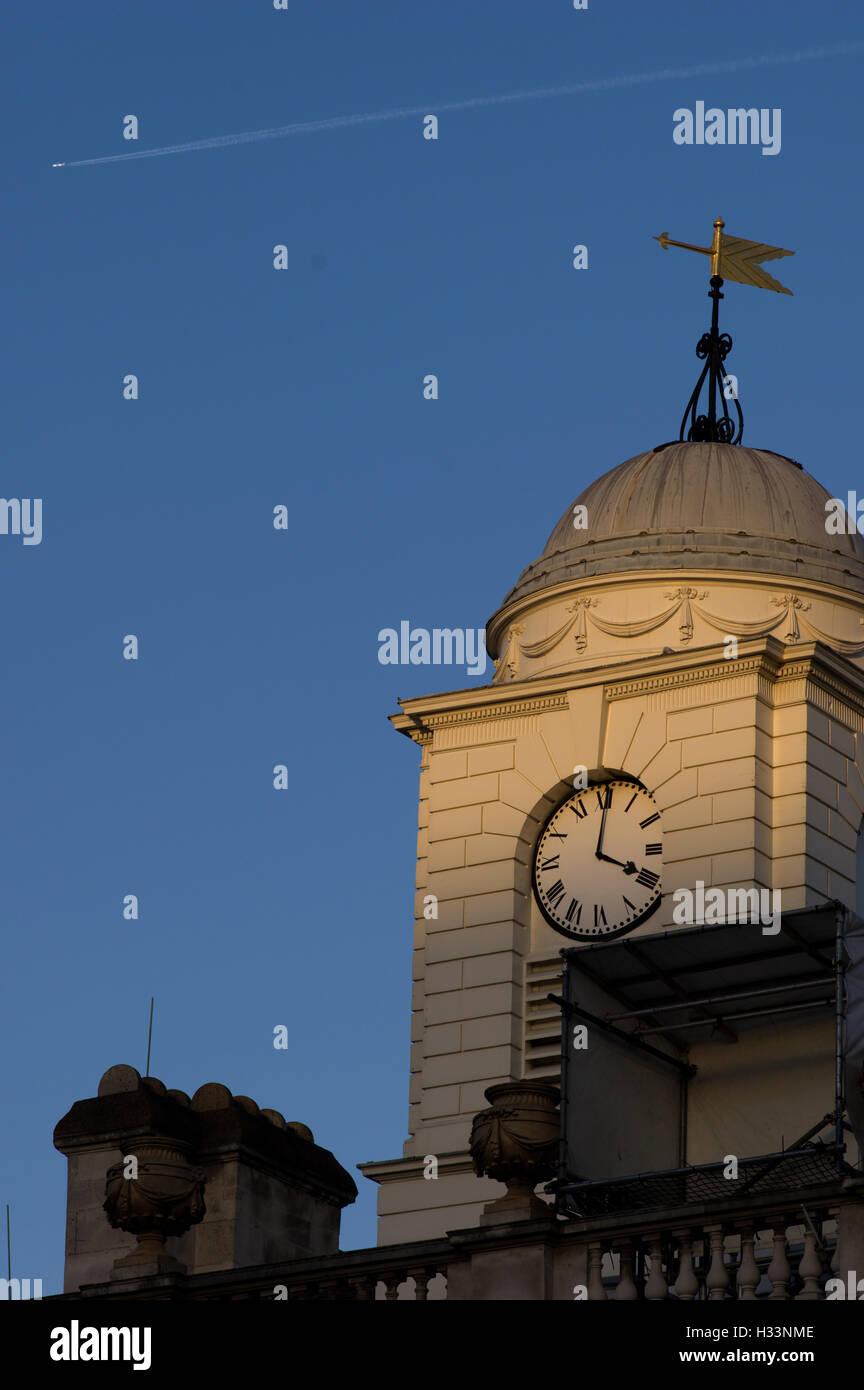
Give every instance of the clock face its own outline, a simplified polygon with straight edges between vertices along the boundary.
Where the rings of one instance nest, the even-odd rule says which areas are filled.
[[[559,933],[577,940],[594,940],[626,934],[650,916],[659,905],[662,891],[661,874],[662,856],[661,817],[651,794],[643,786],[624,780],[590,784],[585,790],[576,792],[555,811],[539,836],[534,855],[533,882],[535,895],[546,920]]]

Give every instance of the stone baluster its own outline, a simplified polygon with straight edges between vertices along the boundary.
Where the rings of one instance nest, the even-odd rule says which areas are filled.
[[[786,1248],[786,1217],[778,1216],[772,1223],[774,1241],[772,1258],[766,1273],[773,1287],[768,1300],[786,1300],[789,1296],[787,1288],[791,1271]]]
[[[756,1233],[751,1222],[739,1224],[741,1252],[736,1274],[737,1296],[740,1300],[756,1300],[755,1290],[760,1281],[760,1272],[754,1256],[754,1249]]]
[[[703,1268],[700,1273],[704,1283],[704,1297],[714,1302],[724,1297],[729,1286],[729,1273],[724,1260],[725,1245],[723,1226],[705,1226],[704,1231],[703,1252]]]
[[[428,1268],[418,1269],[409,1272],[415,1283],[415,1301],[426,1301],[428,1298],[428,1284],[435,1276],[436,1270]]]
[[[774,1230],[771,1226],[756,1231],[756,1241],[754,1249],[754,1253],[760,1273],[760,1281],[756,1287],[756,1295],[757,1299],[768,1296],[773,1288],[767,1272],[774,1253]]]
[[[710,1301],[718,1301],[724,1299],[729,1282],[729,1276],[724,1263],[724,1234],[722,1225],[705,1226],[706,1245],[710,1243],[710,1262],[706,1259],[708,1265],[705,1278],[707,1296]]]
[[[588,1247],[588,1276],[587,1287],[588,1301],[598,1301],[606,1299],[606,1293],[602,1280],[602,1270],[603,1244],[596,1242],[591,1242]]]
[[[673,1233],[678,1242],[679,1252],[679,1264],[678,1273],[674,1286],[674,1290],[680,1300],[687,1301],[695,1300],[698,1290],[698,1281],[694,1270],[692,1244],[692,1232],[688,1230]]]
[[[708,1299],[708,1291],[706,1285],[706,1276],[708,1268],[709,1254],[709,1245],[704,1232],[700,1232],[694,1240],[694,1268],[698,1285],[697,1300],[702,1301]]]
[[[650,1301],[658,1301],[665,1300],[668,1296],[668,1289],[662,1266],[662,1243],[660,1234],[653,1234],[646,1237],[646,1242],[649,1248],[650,1262],[651,1268],[645,1282],[644,1291],[645,1298]]]
[[[817,1238],[809,1222],[804,1231],[804,1252],[798,1265],[798,1273],[804,1284],[797,1297],[799,1301],[812,1301],[819,1300],[821,1296],[819,1285],[819,1280],[822,1268],[822,1263],[817,1247]]]
[[[619,1281],[613,1296],[617,1301],[633,1301],[638,1299],[638,1291],[633,1276],[634,1254],[633,1240],[625,1239],[619,1242],[620,1268],[620,1274]]]
[[[839,1266],[840,1224],[840,1209],[836,1207],[830,1207],[824,1212],[821,1224],[822,1245],[820,1251],[822,1267],[822,1273],[820,1277],[820,1297],[825,1298],[825,1285],[828,1279],[834,1276]],[[832,1222],[834,1226],[833,1241],[826,1233],[826,1228]]]
[[[376,1280],[375,1276],[365,1275],[349,1276],[349,1283],[354,1291],[354,1300],[359,1301],[371,1301],[375,1299]]]
[[[843,1231],[841,1211],[839,1207],[828,1208],[828,1217],[835,1222],[835,1239],[828,1266],[830,1273],[828,1277],[840,1275],[841,1243],[841,1239]]]
[[[385,1301],[396,1301],[398,1298],[398,1289],[403,1279],[403,1275],[401,1273],[381,1275],[381,1280],[385,1286]]]

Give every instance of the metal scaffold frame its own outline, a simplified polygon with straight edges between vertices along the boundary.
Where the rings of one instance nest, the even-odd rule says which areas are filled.
[[[562,1009],[561,1084],[561,1132],[557,1178],[549,1185],[561,1214],[573,1216],[571,1194],[576,1190],[625,1188],[627,1183],[655,1188],[660,1180],[689,1180],[681,1190],[698,1190],[697,1174],[707,1180],[717,1164],[693,1166],[687,1163],[687,1112],[689,1083],[696,1070],[686,1058],[689,1041],[708,1027],[720,1039],[735,1043],[742,1025],[752,1026],[754,1021],[816,1010],[833,1012],[833,1108],[788,1147],[775,1154],[741,1160],[756,1166],[749,1180],[756,1184],[763,1173],[785,1168],[793,1179],[793,1156],[800,1166],[802,1155],[819,1153],[837,1176],[852,1171],[844,1159],[846,1131],[852,1130],[845,1117],[846,928],[853,915],[840,901],[834,899],[817,907],[782,913],[779,933],[739,950],[741,924],[703,925],[560,951],[563,961],[562,995],[548,995]],[[571,1024],[576,1019],[678,1073],[680,1084],[679,1115],[679,1167],[607,1180],[578,1178],[568,1153],[568,1114],[571,1103]],[[602,1017],[584,1008],[576,998],[578,972],[623,1007]],[[728,985],[709,991],[681,983],[708,971],[728,978]],[[814,1136],[831,1126],[832,1144],[811,1145]],[[770,984],[759,983],[772,968],[789,977]],[[665,1051],[644,1040],[659,1037],[671,1050]],[[755,1007],[733,1008],[749,1002]]]

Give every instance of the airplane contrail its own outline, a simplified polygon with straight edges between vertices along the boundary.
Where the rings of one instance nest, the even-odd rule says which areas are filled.
[[[51,167],[84,167],[227,147],[290,136],[401,119],[406,117],[464,110],[594,92],[655,82],[740,71],[753,68],[844,56],[863,51],[864,42],[851,42],[828,47],[752,57],[599,79],[556,87],[542,88],[413,107],[408,107],[301,122],[278,127],[205,138],[166,146],[55,164]]]

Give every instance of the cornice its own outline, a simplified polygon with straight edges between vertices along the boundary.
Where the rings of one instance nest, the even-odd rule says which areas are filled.
[[[482,687],[469,692],[454,692],[450,694],[463,697],[469,693],[475,697],[486,696],[484,700],[468,706],[463,703],[435,710],[434,702],[448,697],[421,697],[417,700],[400,702],[405,713],[387,716],[394,727],[420,746],[433,742],[435,731],[451,726],[530,716],[553,710],[566,710],[569,705],[568,693],[572,686],[572,678],[561,677],[554,683],[560,688],[529,696],[517,692],[512,699],[502,699],[501,687]],[[423,728],[418,727],[410,715],[422,711]]]
[[[627,681],[610,680],[604,695],[608,702],[644,694],[655,694],[659,692],[728,679],[732,676],[738,677],[751,673],[761,676],[768,676],[772,682],[776,680],[780,669],[779,660],[764,652],[734,659],[722,659],[693,668],[637,677]]]
[[[782,671],[777,685],[790,685],[794,682],[805,682],[807,693],[812,702],[832,715],[844,712],[850,716],[851,721],[859,731],[864,731],[864,676],[858,686],[849,681],[842,672],[835,672],[813,662],[802,660],[789,663]]]
[[[739,641],[739,657],[730,660],[717,655],[723,644],[592,668],[584,671],[509,683],[506,687],[496,686],[477,687],[400,701],[401,711],[388,717],[395,728],[420,745],[430,745],[438,730],[531,716],[568,709],[570,692],[581,691],[600,685],[608,702],[680,689],[686,689],[750,675],[764,684],[763,695],[768,700],[770,686],[789,687],[793,682],[803,680],[826,697],[838,701],[864,719],[864,672],[820,642],[796,644],[793,656],[788,645],[771,636]]]
[[[414,1179],[422,1175],[426,1160],[424,1155],[410,1155],[388,1160],[366,1161],[355,1166],[367,1178],[377,1182]],[[444,1171],[451,1175],[475,1171],[469,1150],[462,1150],[436,1154],[439,1172]]]

